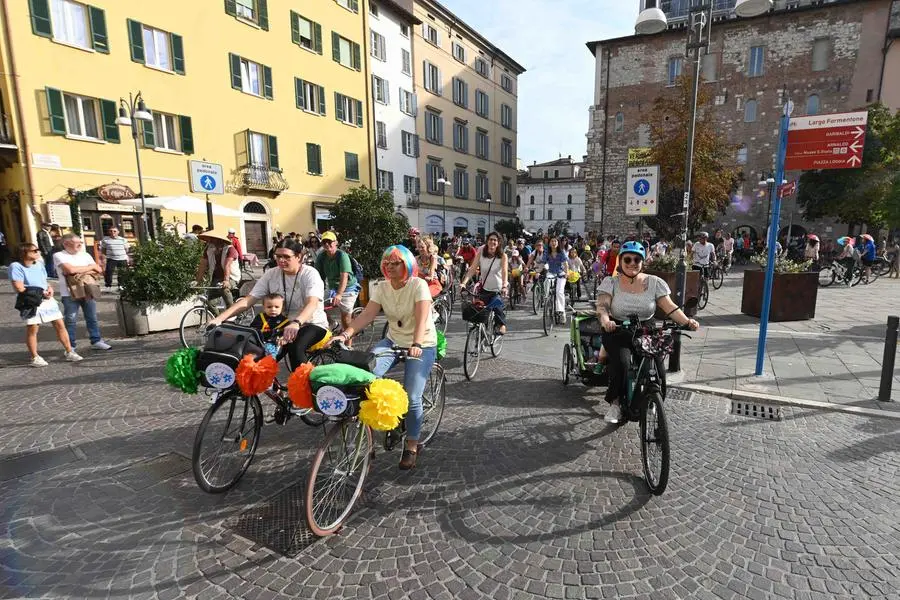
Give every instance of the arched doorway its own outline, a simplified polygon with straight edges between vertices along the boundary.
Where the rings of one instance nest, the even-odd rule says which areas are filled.
[[[269,238],[268,227],[268,210],[261,202],[255,201],[249,201],[244,205],[243,210],[245,216],[243,220],[243,248],[245,253],[251,253],[257,255],[260,259],[264,259],[268,253],[268,242]]]
[[[441,232],[444,231],[443,218],[438,215],[429,215],[426,219],[426,233],[431,234],[435,234],[440,235]]]
[[[754,250],[757,246],[758,236],[756,229],[754,227],[747,225],[742,225],[737,227],[732,231],[732,235],[735,239],[735,249],[746,251]]]

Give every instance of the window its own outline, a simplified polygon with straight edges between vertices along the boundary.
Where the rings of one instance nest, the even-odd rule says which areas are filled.
[[[521,205],[521,197],[520,195],[516,195],[516,207],[520,207]]]
[[[360,45],[340,36],[336,32],[332,32],[332,40],[333,60],[341,64],[346,67],[359,71],[361,68]]]
[[[741,146],[737,152],[736,160],[737,164],[742,165],[746,165],[747,163],[748,150],[747,146]]]
[[[69,0],[50,0],[50,15],[52,23],[52,36],[54,40],[83,48],[92,48],[88,17],[89,8],[85,5]]]
[[[384,149],[388,149],[387,138],[387,133],[386,124],[380,121],[376,121],[376,143],[377,147]]]
[[[547,196],[547,204],[553,204],[553,198],[552,194],[551,194]]]
[[[476,157],[484,159],[489,159],[489,139],[486,131],[480,129],[476,131],[475,141],[476,145]]]
[[[325,89],[321,86],[295,77],[295,86],[296,104],[297,108],[308,112],[322,115],[326,115]]]
[[[468,199],[469,195],[469,180],[467,171],[463,168],[458,168],[454,170],[453,181],[454,197],[461,199]]]
[[[306,18],[293,11],[290,12],[291,20],[292,42],[306,49],[321,54],[323,53],[322,36],[322,30],[321,25]]]
[[[420,194],[420,181],[418,177],[404,175],[404,193],[411,194]]]
[[[806,115],[815,115],[819,114],[820,110],[820,100],[818,94],[813,94],[808,97],[806,111]]]
[[[373,3],[370,3],[370,14],[374,17],[379,17],[379,10],[377,4]]]
[[[529,204],[534,205],[535,201],[535,199],[534,195],[531,195]]]
[[[153,114],[153,125],[152,129],[155,142],[154,147],[171,151],[180,152],[180,136],[178,133],[178,116],[154,111]]]
[[[346,124],[361,127],[363,126],[363,109],[362,102],[335,92],[335,109],[336,119]]]
[[[764,74],[764,60],[765,50],[764,46],[755,46],[750,48],[749,62],[747,75],[750,77],[761,76]]]
[[[250,174],[260,178],[260,182],[268,182],[268,175],[261,171],[279,168],[279,162],[276,137],[248,130],[242,133],[243,144],[246,144],[247,151],[245,155],[246,163],[238,165],[242,167],[249,166],[258,168],[261,172]]]
[[[255,62],[233,54],[229,54],[230,69],[233,88],[252,95],[273,99],[272,71],[270,67]]]
[[[439,34],[438,30],[434,27],[427,23],[423,23],[423,37],[430,43],[436,46],[440,47],[440,41]]]
[[[402,72],[405,74],[410,75],[412,74],[411,65],[411,55],[409,51],[405,49],[401,49],[402,61]]]
[[[400,31],[402,36],[408,38],[409,38],[409,26],[405,23],[401,23],[400,26]]]
[[[512,129],[512,124],[513,118],[512,113],[512,109],[509,105],[503,104],[501,106],[501,126],[508,129]]]
[[[480,57],[476,57],[474,63],[476,72],[483,77],[488,78],[489,76],[489,67],[487,62],[484,58]]]
[[[261,95],[260,86],[260,78],[261,69],[259,64],[245,59],[241,59],[242,91],[259,96]]]
[[[468,130],[466,124],[458,121],[454,121],[453,128],[453,133],[454,149],[459,152],[466,153],[468,152]]]
[[[335,0],[338,4],[346,9],[351,11],[357,14],[359,9],[358,4],[358,0]]]
[[[571,221],[572,217],[572,211],[571,209],[567,209],[566,212],[566,219],[567,221]]]
[[[502,89],[510,93],[514,92],[513,91],[513,87],[512,78],[504,73],[501,77],[501,85]]]
[[[468,84],[462,79],[454,77],[452,81],[453,91],[453,102],[459,106],[466,108],[468,107]]]
[[[360,179],[359,170],[359,159],[356,153],[345,152],[345,179],[357,181]]]
[[[622,132],[624,129],[624,113],[619,112],[615,115],[614,128],[614,132]]]
[[[744,122],[747,123],[755,122],[757,119],[757,100],[749,100],[745,103],[744,110]]]
[[[569,194],[567,196],[567,204],[572,204],[572,196],[573,195]]]
[[[670,86],[674,86],[682,72],[683,64],[683,57],[671,57],[668,62],[667,83]]]
[[[487,118],[489,115],[489,99],[488,94],[480,90],[476,90],[475,95],[475,112],[480,116]]]
[[[486,173],[479,171],[476,177],[476,200],[484,200],[490,192],[489,185],[489,180]]]
[[[545,169],[543,172],[543,177],[544,179],[548,179],[549,175],[549,171]]]
[[[168,33],[143,25],[143,37],[145,57],[145,64],[165,70],[172,70],[170,51],[170,41]]]
[[[159,69],[181,74],[185,74],[185,64],[183,42],[182,37],[174,34],[168,33],[129,19],[127,23],[130,53],[133,61]]]
[[[236,12],[238,16],[255,22],[256,18],[256,13],[253,0],[236,0]]]
[[[465,47],[460,44],[456,42],[452,42],[452,51],[454,58],[458,61],[462,63],[466,63],[466,51]]]
[[[425,89],[437,95],[442,95],[442,85],[440,69],[435,65],[427,61],[424,61],[424,85]]]
[[[50,127],[50,131],[54,134],[89,139],[103,140],[116,143],[120,142],[119,126],[115,123],[117,116],[117,106],[114,101],[87,97],[66,93],[54,88],[45,88]]]
[[[394,191],[394,183],[393,172],[378,169],[376,175],[376,184],[378,190],[387,191]]]
[[[100,132],[98,113],[98,103],[97,99],[69,94],[63,94],[65,110],[65,132],[70,136],[94,139],[102,139]]]
[[[547,212],[547,218],[548,220],[552,220],[553,218],[553,211],[552,209],[548,209]]]
[[[500,196],[501,204],[507,206],[512,205],[512,188],[511,183],[509,178],[504,177],[501,182],[500,192]]]
[[[827,70],[830,58],[831,50],[831,40],[828,38],[819,38],[814,41],[812,56],[812,70],[816,72]]]
[[[411,116],[416,116],[417,112],[417,103],[415,94],[401,88],[400,89],[400,110],[404,113]]]
[[[267,0],[227,0],[225,3],[225,9],[226,13],[242,21],[248,22],[258,26],[262,30],[268,30],[268,17]]]
[[[506,167],[512,167],[512,144],[511,140],[507,139],[503,139],[501,146],[501,164]]]
[[[323,171],[322,165],[321,146],[313,143],[306,143],[307,157],[307,173],[314,175],[322,175]]]
[[[419,157],[419,139],[417,134],[405,131],[401,131],[402,151],[404,155],[412,157]]]
[[[382,104],[387,105],[389,104],[389,83],[385,80],[375,75],[372,76],[373,82],[373,96],[375,101]]]
[[[436,113],[430,110],[425,110],[425,120],[426,140],[434,144],[441,145],[443,141],[442,138],[442,118]]]
[[[386,61],[386,44],[384,36],[374,31],[370,31],[371,45],[371,55],[381,61]]]
[[[439,186],[438,181],[443,175],[443,171],[439,163],[433,162],[428,162],[425,167],[426,171],[426,184],[428,192],[434,194],[440,194],[442,190],[440,184]]]
[[[554,169],[554,178],[559,178],[559,171],[558,169]]]
[[[707,82],[712,82],[717,80],[718,54],[711,53],[702,55],[701,62],[701,71],[703,80]]]

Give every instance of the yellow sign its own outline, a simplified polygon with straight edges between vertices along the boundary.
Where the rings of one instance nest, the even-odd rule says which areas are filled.
[[[646,166],[650,164],[650,158],[651,148],[647,147],[628,148],[628,167],[642,166]]]

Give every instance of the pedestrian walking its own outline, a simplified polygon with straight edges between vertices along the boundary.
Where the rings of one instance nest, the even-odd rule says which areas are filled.
[[[198,241],[198,236],[203,233],[204,229],[201,225],[196,224],[191,227],[191,232],[183,234],[182,238],[186,241],[191,241],[195,242]]]
[[[891,269],[888,277],[895,278],[900,278],[900,238],[895,238],[892,246],[890,246],[889,254]]]
[[[127,266],[128,262],[128,243],[123,237],[119,236],[119,230],[115,227],[111,227],[108,231],[108,235],[101,240],[100,249],[100,266],[104,273],[105,287],[111,289],[113,280],[113,272],[116,272],[116,279],[118,284],[119,274],[121,269]]]
[[[234,302],[232,291],[239,285],[241,276],[240,266],[238,253],[228,236],[214,230],[205,232],[199,235],[199,239],[206,243],[196,275],[196,280],[199,282],[204,280],[208,270],[211,274],[211,286],[219,288],[212,291],[209,296],[211,299],[220,297],[224,299],[226,308],[231,306]]]
[[[239,260],[242,260],[244,255],[242,246],[240,238],[238,237],[234,228],[229,228],[227,237],[231,242],[235,249],[237,253]]]
[[[37,245],[45,267],[48,277],[55,278],[56,274],[52,259],[52,255],[54,243],[51,234],[51,224],[44,222],[37,234]]]
[[[63,303],[65,324],[73,350],[76,346],[76,326],[79,309],[83,312],[89,335],[91,347],[97,350],[108,350],[112,347],[103,340],[97,316],[96,297],[100,295],[96,277],[102,274],[102,270],[85,250],[82,239],[74,233],[68,233],[61,237],[63,250],[54,254],[54,261],[57,272],[61,275],[59,282],[60,293]]]

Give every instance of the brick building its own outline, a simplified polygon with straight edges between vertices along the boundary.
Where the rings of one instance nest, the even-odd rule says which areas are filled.
[[[892,103],[899,101],[882,93],[896,86],[900,73],[885,69],[900,44],[889,44],[900,35],[900,0],[779,0],[765,16],[738,19],[733,13],[734,0],[716,3],[709,54],[702,59],[703,86],[710,87],[714,101],[711,108],[730,142],[740,146],[735,159],[744,170],[745,184],[733,195],[726,213],[709,226],[734,231],[748,229],[753,236],[764,236],[769,202],[767,188],[759,184],[762,175],[774,169],[781,107],[787,97],[795,103],[794,116],[862,110],[879,99]],[[630,154],[633,161],[650,143],[650,120],[654,100],[673,86],[683,69],[692,69],[685,55],[686,39],[684,2],[663,2],[661,8],[668,12],[669,29],[657,34],[619,38],[587,43],[596,60],[595,91],[588,134],[586,227],[617,234],[635,232],[637,217],[625,217],[625,174]],[[792,198],[784,202],[781,215],[782,229],[793,221],[795,236],[810,230],[829,238],[844,234],[846,227],[829,221],[804,222]],[[798,179],[800,172],[788,172],[787,180]]]

